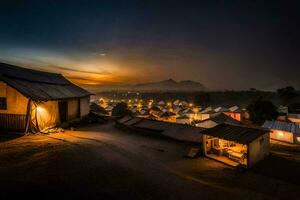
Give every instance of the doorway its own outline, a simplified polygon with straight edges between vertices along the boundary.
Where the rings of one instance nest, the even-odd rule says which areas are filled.
[[[63,123],[67,121],[68,106],[68,102],[66,101],[61,101],[58,103],[59,109],[60,122]]]

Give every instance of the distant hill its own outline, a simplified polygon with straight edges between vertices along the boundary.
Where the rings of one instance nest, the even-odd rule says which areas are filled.
[[[162,80],[164,81],[146,83],[131,85],[109,85],[97,86],[97,89],[99,92],[104,91],[138,91],[142,92],[147,91],[151,92],[166,91],[181,91],[179,92],[186,91],[205,91],[207,90],[204,85],[201,84],[201,83],[189,80],[182,81],[178,82],[172,79],[167,79],[169,80]]]

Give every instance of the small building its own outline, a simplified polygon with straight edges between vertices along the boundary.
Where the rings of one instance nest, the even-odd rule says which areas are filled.
[[[224,123],[209,129],[207,129],[201,132],[203,135],[203,141],[202,145],[204,154],[208,157],[214,159],[232,166],[242,166],[248,168],[252,167],[255,164],[266,157],[269,153],[269,131],[264,129],[260,129],[228,124]]]
[[[188,116],[184,115],[182,116],[180,116],[176,118],[176,123],[183,124],[190,124],[191,122],[191,120]]]
[[[213,110],[217,113],[220,113],[228,111],[229,109],[222,107],[218,107]]]
[[[276,140],[289,143],[296,144],[300,144],[300,124],[291,122],[275,121],[267,121],[263,124],[263,128],[269,129],[270,131],[270,138]]]
[[[157,119],[162,113],[162,112],[160,108],[156,106],[154,106],[149,109],[149,114],[155,116]]]
[[[179,106],[184,107],[185,107],[189,104],[185,101],[181,101],[179,104]]]
[[[218,115],[204,120],[197,123],[196,126],[198,127],[207,128],[211,128],[223,123],[236,124],[240,124],[240,122],[222,113]]]
[[[180,100],[178,99],[174,101],[173,104],[173,105],[178,106],[179,106]]]
[[[291,122],[298,123],[300,123],[300,114],[296,114],[290,113],[287,115],[287,119]]]
[[[172,122],[175,123],[176,121],[176,114],[172,112],[168,111],[164,111],[166,112],[162,112],[162,113],[159,117],[158,119],[162,121]]]
[[[238,121],[243,121],[246,117],[247,119],[246,114],[246,112],[241,109],[237,106],[234,106],[230,107],[227,111],[223,112],[223,113],[232,118]]]
[[[202,140],[202,136],[201,131],[205,130],[202,128],[187,125],[181,124],[172,123],[163,121],[158,121],[145,118],[133,117],[132,118],[125,116],[124,118],[120,119],[116,122],[119,127],[122,127],[130,130],[149,135],[157,136],[175,139],[175,140],[188,142],[201,144]]]
[[[0,63],[0,129],[5,129],[10,130],[28,132],[26,131],[37,132],[60,125],[60,124],[83,117],[89,114],[90,108],[90,97],[91,93],[75,85],[59,74],[50,73],[33,70],[7,64],[3,63]]]
[[[188,108],[182,112],[183,114],[187,116],[192,120],[194,119],[196,113],[192,110],[192,109]]]
[[[202,120],[200,121],[204,120],[214,117],[220,114],[218,113],[217,113],[211,108],[213,107],[208,107],[206,108],[199,113],[197,113],[197,120]]]
[[[109,116],[113,115],[112,114],[112,111],[114,107],[112,106],[107,106],[105,109]]]
[[[181,109],[180,107],[176,107],[174,110],[173,108],[173,112],[177,114],[180,113]]]
[[[165,102],[161,100],[161,101],[158,102],[158,106],[164,106],[165,104]]]

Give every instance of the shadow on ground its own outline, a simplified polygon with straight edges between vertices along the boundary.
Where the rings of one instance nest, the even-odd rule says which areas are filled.
[[[298,172],[300,168],[300,162],[299,162],[292,160],[273,154],[272,154],[266,158],[262,161],[255,165],[251,170],[262,175],[273,178],[299,185],[300,174]]]
[[[0,131],[0,143],[9,141],[15,139],[16,139],[23,136],[23,134],[22,133],[12,132],[4,132]]]

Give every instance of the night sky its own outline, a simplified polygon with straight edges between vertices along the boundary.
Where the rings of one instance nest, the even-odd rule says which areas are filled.
[[[130,1],[72,0],[68,1],[58,0],[1,0],[0,7],[0,61],[48,71],[62,73],[76,83],[93,85],[102,84],[128,84],[162,80],[172,78],[179,81],[188,79],[200,82],[210,89],[218,90],[223,89],[248,89],[252,87],[260,89],[271,90],[290,85],[300,89],[300,65],[299,37],[300,33],[299,6],[295,1],[280,1],[272,0],[248,1],[244,0],[228,1],[200,1],[196,3],[191,1],[154,1],[150,0]]]

